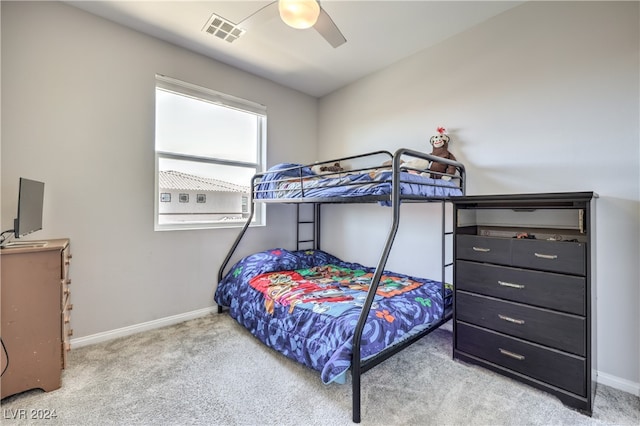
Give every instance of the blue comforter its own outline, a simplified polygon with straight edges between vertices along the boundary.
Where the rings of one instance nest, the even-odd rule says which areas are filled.
[[[371,175],[366,173],[362,174],[346,174],[339,177],[323,177],[315,174],[311,169],[296,164],[284,163],[270,168],[257,187],[256,198],[266,199],[273,198],[295,198],[306,197],[337,197],[378,196],[390,195],[392,191],[392,172],[388,170],[383,170]],[[463,195],[456,182],[439,179],[434,179],[416,174],[405,172],[400,172],[400,194],[405,195],[413,195],[427,198],[438,197],[444,198],[452,196]]]
[[[374,269],[354,263],[345,262],[325,252],[309,250],[292,252],[282,249],[273,249],[248,256],[237,262],[216,289],[215,301],[220,305],[229,307],[230,315],[268,346],[297,361],[320,372],[324,383],[342,380],[351,363],[353,334]],[[363,333],[361,356],[366,359],[426,328],[441,318],[443,307],[440,283],[429,280],[388,272],[384,272]],[[450,305],[450,293],[447,289],[447,305]]]

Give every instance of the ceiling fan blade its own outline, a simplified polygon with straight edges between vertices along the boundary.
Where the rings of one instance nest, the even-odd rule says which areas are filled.
[[[279,16],[277,1],[273,1],[255,12],[237,24],[241,28],[247,30],[251,29],[252,27],[257,26]]]
[[[345,43],[346,39],[328,14],[322,7],[320,10],[320,14],[316,23],[313,28],[335,48],[336,48]]]

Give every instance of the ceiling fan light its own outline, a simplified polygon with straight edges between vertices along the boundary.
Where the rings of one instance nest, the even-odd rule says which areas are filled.
[[[288,26],[298,29],[306,29],[312,27],[317,21],[320,11],[320,6],[316,0],[279,0],[278,4],[280,17]]]

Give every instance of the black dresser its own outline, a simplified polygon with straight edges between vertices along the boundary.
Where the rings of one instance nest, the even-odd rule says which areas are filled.
[[[468,196],[454,198],[454,286],[454,358],[481,366],[553,394],[565,404],[591,416],[596,386],[596,348],[595,221],[595,194],[591,192],[560,193]]]

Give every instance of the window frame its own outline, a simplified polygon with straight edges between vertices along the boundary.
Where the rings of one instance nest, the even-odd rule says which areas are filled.
[[[158,150],[156,140],[154,136],[155,173],[154,180],[154,231],[161,231],[199,229],[239,228],[245,226],[246,220],[230,222],[197,222],[175,223],[159,223],[160,209],[159,167],[161,159],[172,159],[202,163],[250,168],[255,168],[256,173],[264,172],[266,162],[267,128],[267,113],[266,106],[244,99],[159,74],[156,74],[154,93],[159,89],[195,99],[213,103],[213,104],[254,114],[259,118],[257,129],[256,163],[209,157],[162,151]],[[254,209],[254,218],[249,226],[253,227],[266,225],[266,205],[257,202]],[[154,124],[156,119],[156,114],[154,109]],[[251,181],[246,184],[250,189]],[[154,105],[157,109],[157,100]],[[242,204],[244,208],[244,195]]]

